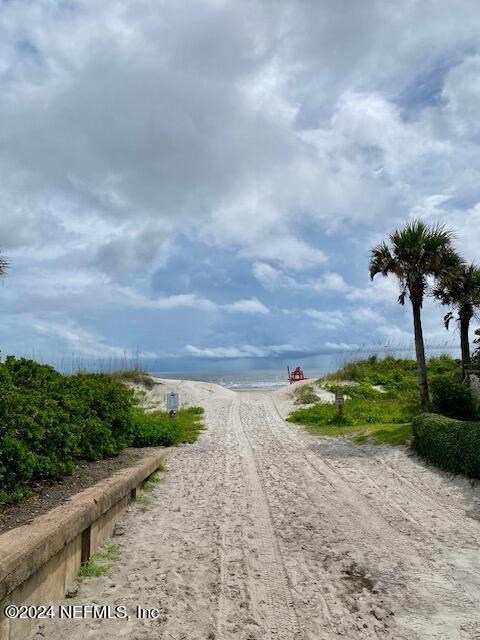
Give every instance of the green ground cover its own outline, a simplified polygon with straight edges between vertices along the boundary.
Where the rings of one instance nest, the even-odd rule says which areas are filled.
[[[165,411],[148,413],[139,407],[134,394],[122,381],[133,379],[128,375],[117,375],[82,373],[64,376],[51,367],[23,358],[8,357],[0,365],[0,505],[23,500],[32,494],[32,487],[40,480],[54,481],[62,476],[74,473],[79,460],[96,460],[115,455],[125,447],[168,446],[195,440],[202,426],[203,409],[196,407],[180,409],[176,420],[172,420]],[[146,376],[135,371],[135,381],[139,383]]]

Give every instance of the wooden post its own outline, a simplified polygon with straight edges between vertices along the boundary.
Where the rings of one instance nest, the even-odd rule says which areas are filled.
[[[90,557],[91,551],[91,526],[90,526],[82,532],[81,545],[81,564],[87,562]]]
[[[344,393],[336,392],[335,395],[335,405],[336,403],[339,418],[343,417]]]

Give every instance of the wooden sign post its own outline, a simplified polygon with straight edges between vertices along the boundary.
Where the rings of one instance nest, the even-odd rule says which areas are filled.
[[[338,411],[338,416],[341,417],[343,416],[343,409],[345,398],[344,399],[344,394],[340,392],[336,392],[335,395],[335,403],[337,407]]]

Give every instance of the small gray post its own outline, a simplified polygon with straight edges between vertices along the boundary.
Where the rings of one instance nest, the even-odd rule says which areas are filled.
[[[179,405],[179,398],[178,393],[172,391],[166,394],[166,408],[169,413],[170,417],[175,418]]]

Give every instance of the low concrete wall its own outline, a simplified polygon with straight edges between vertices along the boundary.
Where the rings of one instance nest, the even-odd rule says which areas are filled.
[[[30,524],[19,527],[0,535],[0,640],[23,640],[35,623],[28,620],[10,620],[4,617],[4,608],[9,604],[18,605],[46,605],[58,603],[72,584],[81,566],[112,533],[116,523],[139,485],[155,471],[167,454],[167,450],[163,449],[141,460],[137,464],[117,472],[109,478],[75,495],[66,503],[37,518]]]

